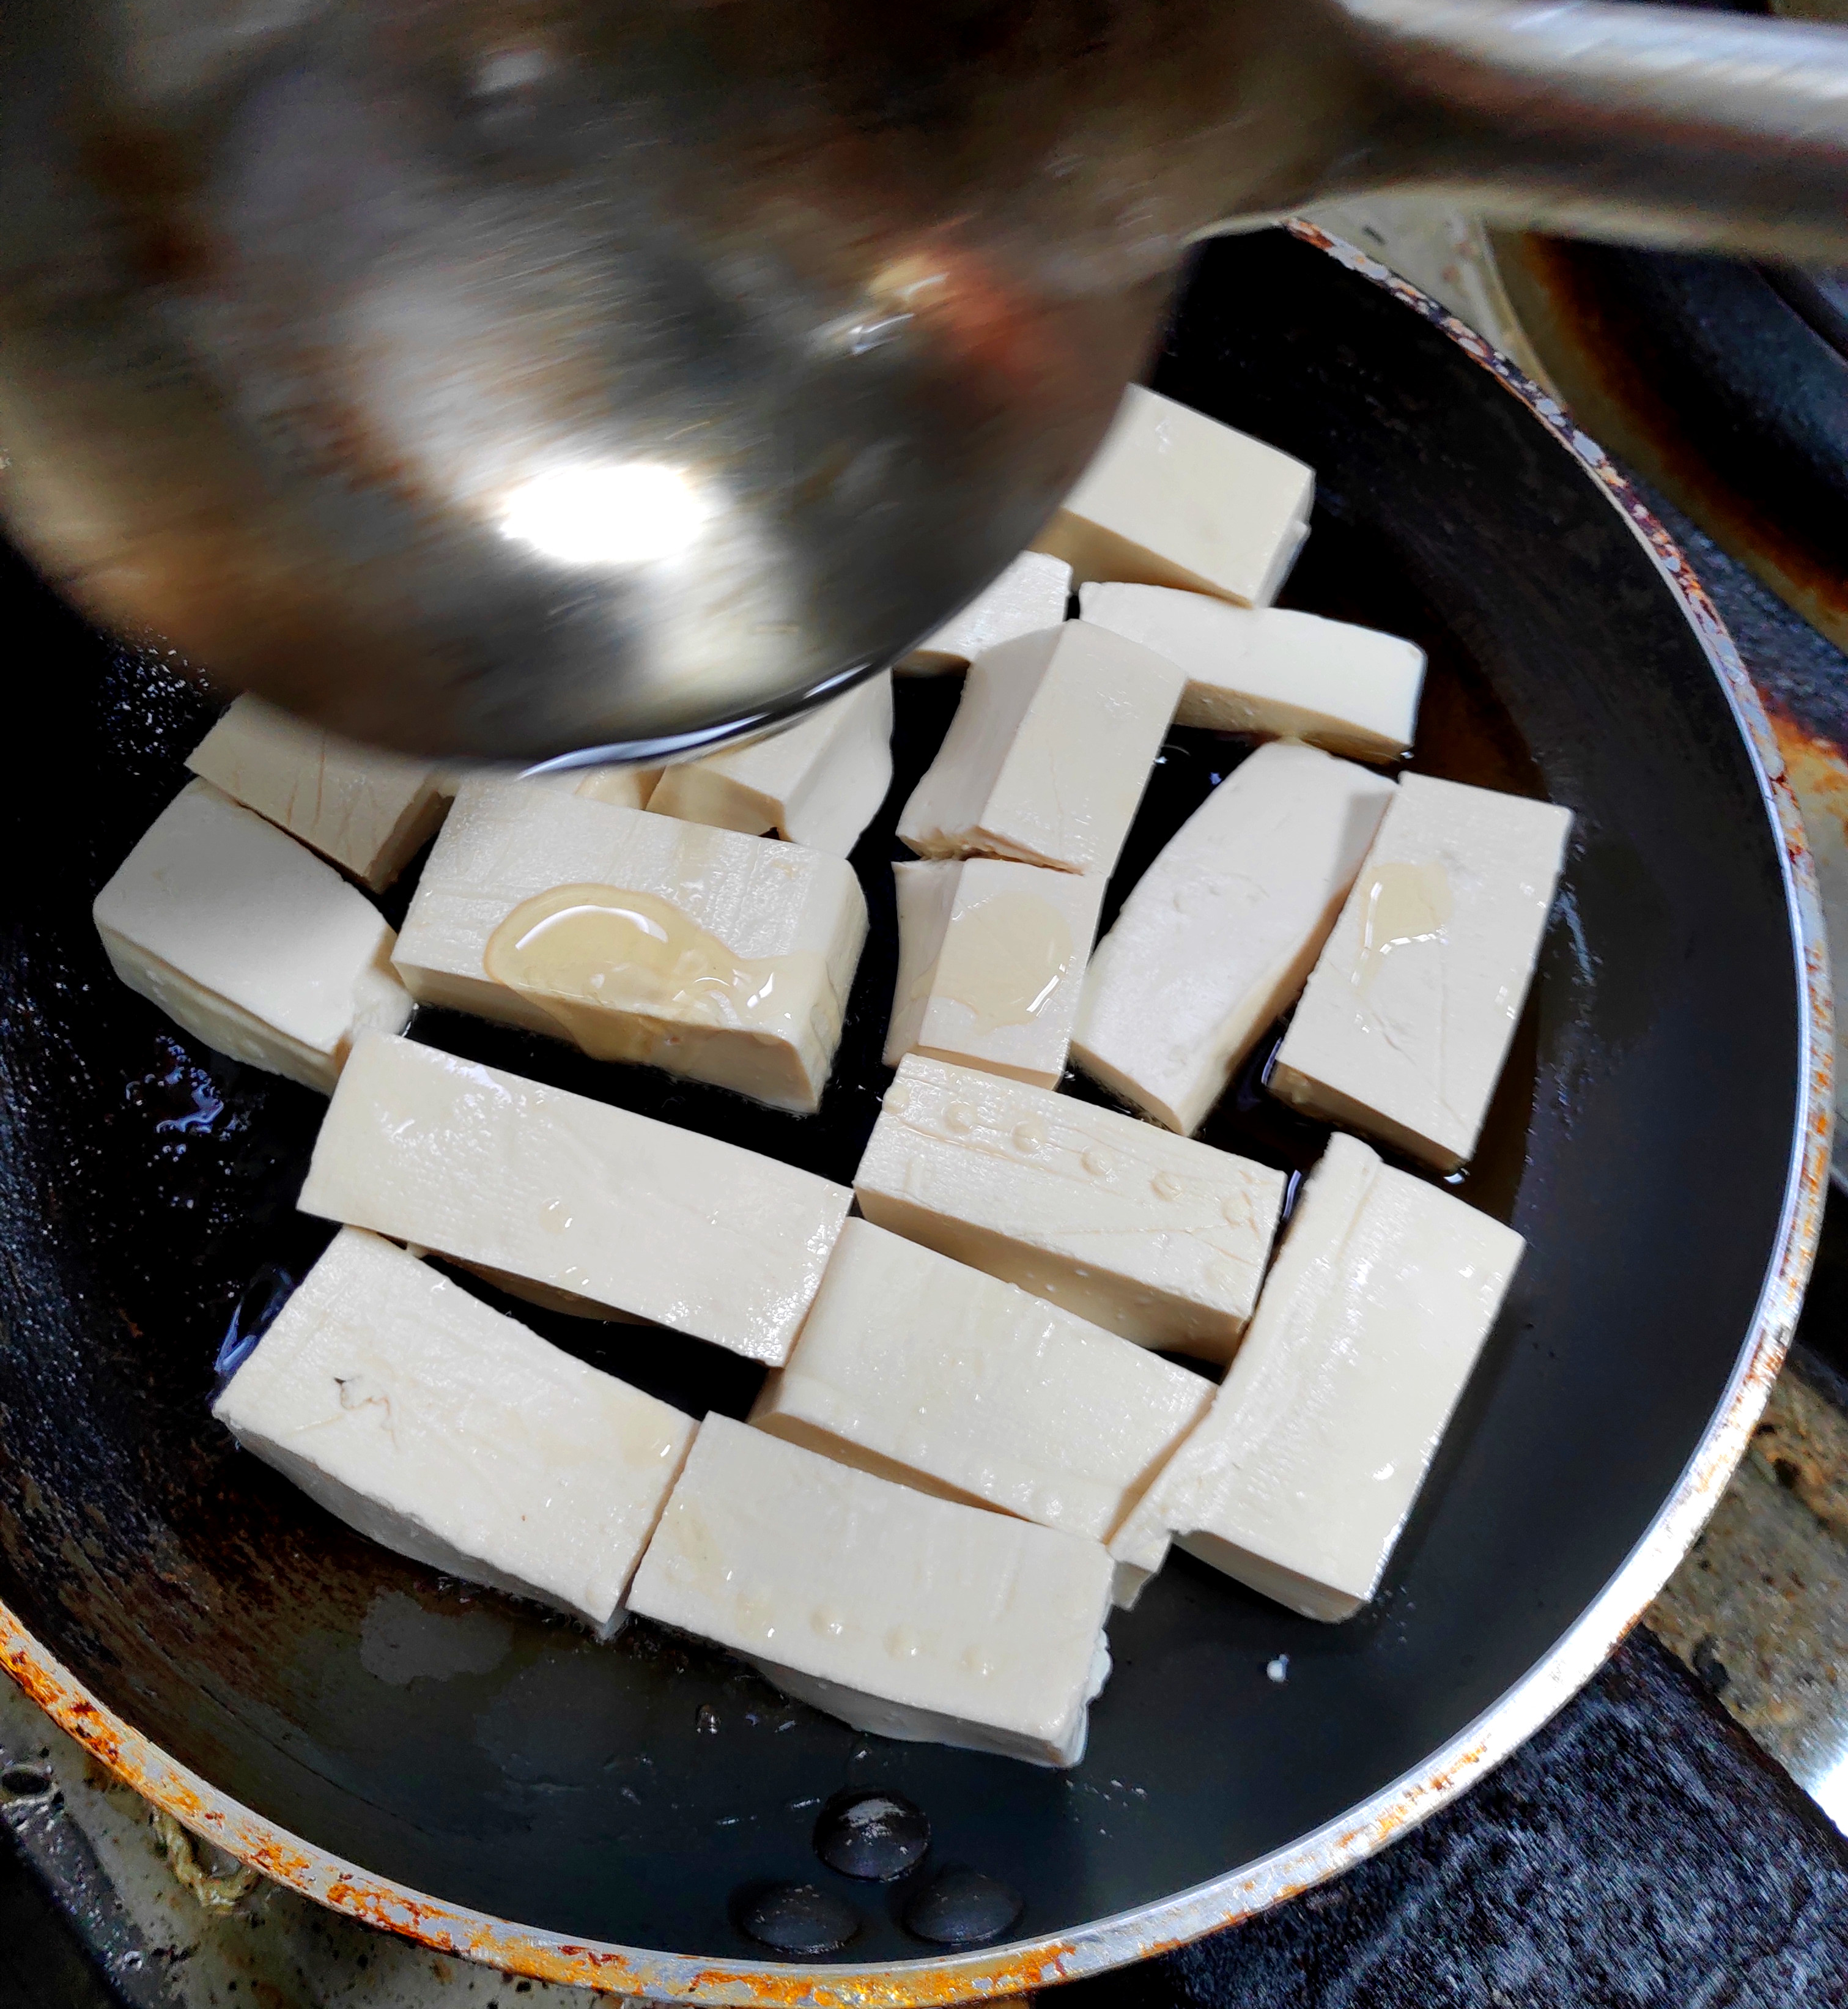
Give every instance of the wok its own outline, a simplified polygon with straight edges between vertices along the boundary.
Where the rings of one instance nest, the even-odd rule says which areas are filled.
[[[320,1101],[194,1048],[109,976],[87,918],[89,898],[175,786],[210,707],[158,653],[127,653],[83,630],[16,565],[2,587],[13,664],[44,697],[34,764],[0,801],[10,880],[0,1026],[0,1656],[62,1724],[200,1832],[337,1907],[528,1972],[711,2000],[925,2001],[1030,1986],[1127,1959],[1244,1914],[1374,1848],[1507,1752],[1586,1678],[1682,1554],[1744,1443],[1787,1341],[1815,1229],[1827,1143],[1828,977],[1801,834],[1754,697],[1698,583],[1603,457],[1482,343],[1358,256],[1302,229],[1217,243],[1198,258],[1158,360],[1159,387],[1304,456],[1320,471],[1317,522],[1289,597],[1416,637],[1432,658],[1417,764],[1569,804],[1578,822],[1538,980],[1464,1196],[1514,1222],[1531,1249],[1375,1606],[1339,1628],[1294,1617],[1181,1556],[1111,1633],[1117,1668],[1074,1773],[866,1738],[784,1699],[735,1664],[637,1621],[614,1645],[369,1547],[231,1445],[206,1414],[219,1342],[310,1261],[328,1231],[292,1211]],[[901,683],[897,784],[858,854],[876,918],[835,1083],[818,1118],[794,1119],[458,1017],[420,1019],[419,1036],[848,1177],[877,1107],[879,1036],[892,979],[890,823],[954,704],[952,686]],[[809,1848],[819,1802],[856,1782],[901,1791],[933,1823],[932,1865],[966,1864],[1014,1885],[1025,1908],[1006,1944],[952,1956],[905,1934],[905,1891],[838,1878]],[[688,1406],[742,1411],[756,1370],[694,1341],[522,1313],[553,1339]],[[859,1935],[837,1958],[776,1967],[734,1923],[735,1894],[763,1878],[816,1882],[855,1905]],[[1113,897],[1233,761],[1235,743],[1177,732],[1157,770]],[[1288,1165],[1309,1162],[1322,1136],[1244,1080],[1205,1134]]]

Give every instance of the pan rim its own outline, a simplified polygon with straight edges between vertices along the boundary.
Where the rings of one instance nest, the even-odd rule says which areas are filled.
[[[703,2003],[904,2009],[1012,1995],[1148,1958],[1229,1926],[1341,1872],[1433,1813],[1517,1749],[1591,1678],[1686,1554],[1743,1454],[1788,1349],[1812,1260],[1829,1175],[1833,1042],[1829,963],[1814,873],[1802,820],[1762,703],[1717,612],[1673,541],[1608,458],[1552,396],[1434,300],[1354,246],[1299,219],[1287,225],[1292,235],[1382,289],[1435,325],[1501,383],[1571,453],[1628,524],[1680,605],[1731,708],[1779,849],[1799,997],[1797,1110],[1774,1253],[1726,1391],[1673,1491],[1609,1582],[1549,1652],[1490,1706],[1423,1763],[1311,1834],[1193,1888],[1058,1935],[956,1956],[873,1967],[762,1964],[647,1951],[522,1927],[377,1876],[260,1817],[160,1749],[97,1699],[0,1603],[0,1664],[62,1729],[142,1795],[202,1837],[302,1895],[367,1923],[513,1973],[619,1993]]]

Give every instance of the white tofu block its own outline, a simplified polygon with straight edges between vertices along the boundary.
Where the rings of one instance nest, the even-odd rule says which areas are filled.
[[[437,764],[409,759],[346,740],[303,721],[252,695],[238,697],[187,760],[189,770],[353,874],[375,891],[389,885],[441,823],[452,786]]]
[[[1304,1189],[1244,1341],[1208,1415],[1134,1509],[1113,1543],[1119,1603],[1131,1604],[1174,1540],[1202,1560],[1309,1617],[1337,1622],[1370,1601],[1505,1295],[1524,1246],[1518,1234],[1420,1179],[1384,1166],[1368,1146],[1337,1133]]]
[[[1306,537],[1314,496],[1314,470],[1284,453],[1141,386],[1128,387],[1110,432],[1034,547],[1071,563],[1076,581],[1115,580],[1186,589],[1248,606],[1266,606],[1274,597]]]
[[[914,852],[931,859],[986,855],[1106,877],[1115,865],[1185,681],[1177,667],[1138,645],[1085,622],[1069,622],[1001,645],[971,663],[960,705],[934,762],[912,793],[897,826],[897,836]]]
[[[1060,624],[1065,619],[1071,587],[1071,569],[1060,559],[1031,551],[1018,556],[993,583],[897,664],[899,674],[958,671],[988,650],[1017,637]]]
[[[92,912],[116,976],[212,1049],[322,1091],[331,1091],[355,1038],[368,1029],[397,1033],[408,1022],[413,1004],[389,962],[395,937],[375,908],[331,866],[264,818],[234,803],[207,781],[193,781],[171,802],[97,895]]]
[[[1102,1627],[1110,1600],[1110,1557],[1100,1545],[1012,1517],[929,1497],[714,1414],[702,1426],[630,1590],[629,1609],[740,1653],[784,1692],[866,1732],[911,1741],[936,1741],[1057,1766],[1077,1764],[1085,1749],[1088,1704],[1108,1678],[1109,1654]]]
[[[711,1341],[765,1365],[781,1365],[809,1305],[852,1196],[846,1189],[784,1164],[679,1128],[466,1061],[406,1040],[370,1037],[357,1044],[321,1128],[299,1204],[305,1212],[385,1234],[469,1264],[483,1265]]]
[[[1294,610],[1237,607],[1202,593],[1139,584],[1091,583],[1080,589],[1082,618],[1148,647],[1184,670],[1188,680],[1174,720],[1179,725],[1298,739],[1338,754],[1375,762],[1393,760],[1411,750],[1425,664],[1425,654],[1415,643],[1376,631]]]
[[[890,676],[876,676],[780,731],[750,744],[666,770],[646,805],[652,812],[754,835],[773,830],[785,839],[844,859],[881,805],[891,784],[893,706]]]
[[[597,1059],[639,1062],[740,1092],[781,1108],[805,1112],[816,1108],[832,1066],[866,924],[864,895],[846,862],[799,847],[614,807],[526,782],[466,781],[423,873],[398,943],[395,966],[416,998],[569,1039]]]
[[[1057,872],[1010,861],[980,859],[895,864],[899,944],[898,968],[883,1058],[890,1067],[914,1051],[1052,1088],[1062,1075],[1106,886],[1103,878]]]
[[[1418,775],[1404,776],[1283,1040],[1271,1079],[1272,1092],[1308,1111],[1369,1133],[1445,1171],[1471,1157],[1527,994],[1572,825],[1571,813],[1559,806]]]
[[[1297,994],[1326,937],[1394,792],[1392,781],[1312,749],[1286,741],[1259,748],[1211,794],[1142,877],[1092,956],[1074,1034],[1072,1059],[1087,1075],[1170,1129],[1189,1136],[1204,1120],[1255,1041]]]
[[[1255,1303],[1286,1187],[1282,1173],[1073,1098],[912,1054],[901,1061],[855,1176],[855,1196],[866,1219],[1000,1278],[1136,1343],[1225,1362],[1233,1356]]]
[[[350,1228],[338,1235],[217,1400],[213,1412],[244,1447],[284,1473],[320,1504],[373,1540],[431,1567],[579,1614],[606,1635],[694,1435],[694,1420],[650,1396],[585,1365],[474,1299],[392,1243]]]
[[[749,1419],[756,1426],[879,1476],[1103,1542],[1108,1539],[1217,1392],[1211,1382],[1025,1292],[863,1220],[846,1222],[788,1365],[768,1378]]]

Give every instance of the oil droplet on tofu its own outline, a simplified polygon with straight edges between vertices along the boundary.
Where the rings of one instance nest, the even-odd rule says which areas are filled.
[[[800,994],[821,958],[810,952],[757,958],[742,958],[661,896],[600,884],[558,886],[519,904],[496,928],[483,955],[486,975],[540,1006],[583,1051],[600,1060],[645,1062],[704,1031],[780,1030],[785,997]]]
[[[1453,912],[1453,898],[1447,875],[1441,864],[1433,860],[1418,864],[1390,862],[1379,866],[1369,874],[1362,894],[1362,949],[1354,969],[1352,982],[1364,994],[1371,989],[1388,956],[1406,946],[1440,940],[1443,927]]]
[[[1031,1023],[1046,1006],[1074,964],[1073,942],[1067,919],[1050,902],[1032,894],[1011,892],[995,895],[961,912],[947,930],[936,964],[915,987],[914,996],[931,994],[963,1004],[975,1015],[977,1029],[986,1033],[1005,1026]]]

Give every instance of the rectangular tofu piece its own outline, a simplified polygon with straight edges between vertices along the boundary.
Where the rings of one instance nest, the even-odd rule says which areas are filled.
[[[1314,470],[1276,449],[1141,386],[1127,388],[1116,420],[1096,454],[1034,546],[1070,562],[1077,582],[1121,581],[1190,590],[1245,606],[1265,607],[1274,598],[1307,535],[1314,497]]]
[[[1008,1284],[861,1219],[846,1222],[789,1363],[767,1379],[749,1419],[756,1427],[855,1466],[948,1498],[995,1508],[1095,1540],[1106,1541],[1216,1393],[1212,1382]]]
[[[1073,1040],[1072,1059],[1088,1075],[1170,1129],[1188,1136],[1199,1127],[1256,1040],[1297,994],[1333,924],[1394,792],[1392,781],[1315,749],[1286,741],[1259,748],[1213,792],[1143,874],[1091,959]]]
[[[992,584],[919,645],[896,666],[900,674],[960,671],[975,659],[1002,643],[1064,622],[1071,590],[1071,569],[1062,560],[1030,551],[1018,556]]]
[[[1413,643],[1374,630],[1293,610],[1236,606],[1199,593],[1138,584],[1092,582],[1080,589],[1082,618],[1147,647],[1183,668],[1188,679],[1175,718],[1181,726],[1295,739],[1340,755],[1368,761],[1391,761],[1411,750],[1425,664],[1425,652]]]
[[[1304,1615],[1332,1622],[1347,1618],[1372,1600],[1455,1406],[1497,1315],[1524,1246],[1520,1235],[1418,1178],[1386,1167],[1365,1144],[1336,1133],[1304,1189],[1242,1347],[1206,1417],[1145,1494],[1113,1541],[1119,1603],[1131,1604],[1174,1540],[1202,1561]]]
[[[1131,1341],[1223,1363],[1232,1358],[1255,1306],[1286,1188],[1282,1173],[1067,1097],[913,1054],[902,1060],[855,1176],[856,1199],[866,1218],[1012,1284]]]
[[[892,781],[893,699],[890,674],[881,674],[778,731],[743,746],[665,770],[647,804],[651,812],[755,835],[773,831],[785,839],[844,859],[883,803]]]
[[[416,998],[572,1040],[596,1058],[648,1064],[800,1113],[817,1107],[831,1068],[867,923],[864,895],[848,863],[814,850],[618,808],[530,782],[468,781],[424,870],[397,945],[395,966]]]
[[[848,1189],[784,1164],[667,1124],[468,1061],[406,1040],[370,1037],[357,1044],[319,1133],[299,1205],[306,1212],[402,1239],[466,1263],[498,1270],[710,1341],[767,1366],[783,1363],[807,1309],[852,1197]]]
[[[195,779],[171,802],[97,896],[92,913],[116,976],[214,1051],[326,1093],[331,1091],[354,1040],[369,1029],[395,1033],[408,1023],[413,1003],[391,966],[394,934],[371,902],[321,858],[205,781]]]
[[[939,1742],[1052,1766],[1074,1766],[1084,1755],[1089,1704],[1108,1677],[1109,1553],[1097,1543],[1018,1518],[933,1497],[851,1468],[715,1414],[704,1422],[630,1589],[629,1609],[739,1653],[786,1692],[865,1731],[904,1741]]]
[[[376,892],[389,885],[439,826],[453,789],[448,777],[436,764],[412,760],[343,739],[248,694],[235,700],[187,760],[191,771],[345,869]]]
[[[895,864],[900,957],[883,1058],[889,1067],[913,1051],[1052,1088],[1061,1079],[1106,882],[1100,877],[1079,876],[1008,861],[979,859]]]
[[[907,803],[897,834],[915,852],[930,859],[986,855],[1106,877],[1113,869],[1185,682],[1181,671],[1152,651],[1085,622],[1068,622],[999,646],[971,663],[960,705],[936,758]]]
[[[470,1295],[390,1242],[350,1228],[337,1235],[214,1404],[213,1412],[246,1448],[282,1472],[321,1506],[370,1539],[434,1568],[577,1614],[606,1636],[694,1435],[693,1419],[563,1352]]]
[[[1418,775],[1404,776],[1280,1048],[1271,1091],[1308,1112],[1365,1132],[1446,1172],[1471,1158],[1525,1000],[1558,879],[1573,817],[1559,806]]]

